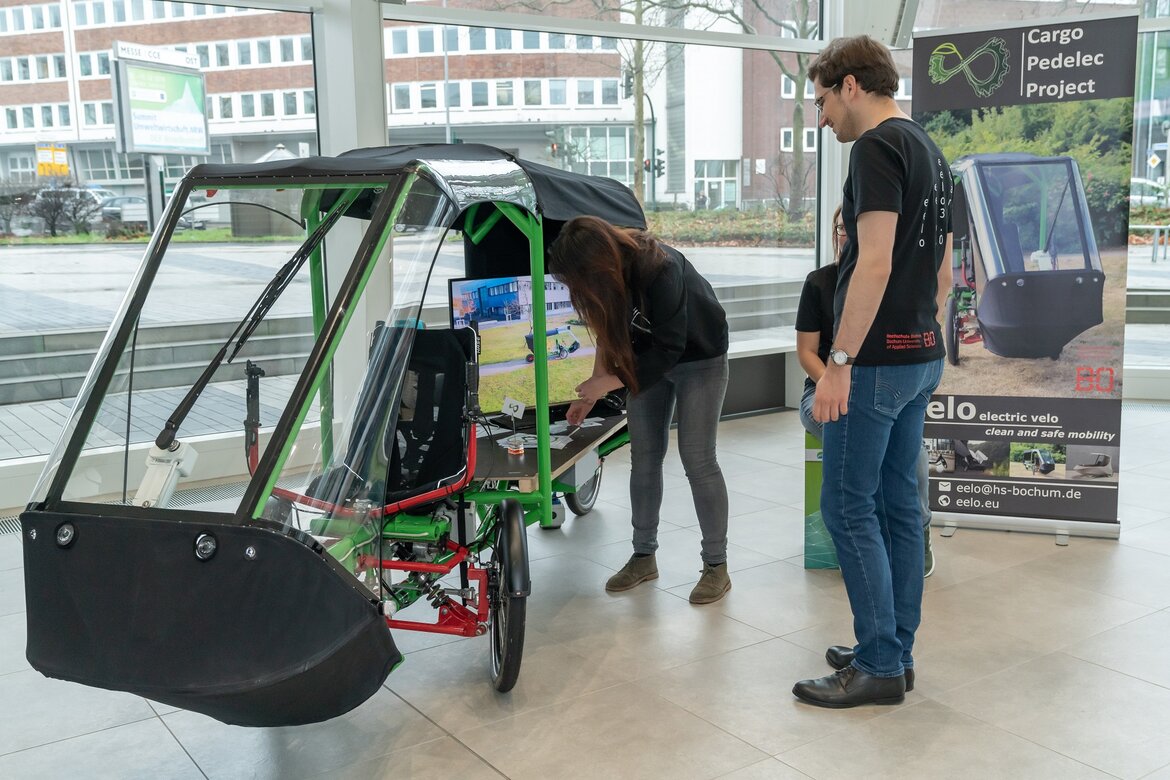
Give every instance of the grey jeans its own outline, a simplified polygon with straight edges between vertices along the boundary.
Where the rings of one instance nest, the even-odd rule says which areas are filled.
[[[631,397],[628,403],[628,425],[631,449],[631,497],[634,553],[653,554],[658,547],[657,536],[663,492],[663,463],[668,445],[670,424],[677,405],[679,454],[689,483],[702,535],[701,558],[707,564],[718,565],[726,562],[728,502],[726,485],[716,456],[716,435],[728,378],[727,355],[714,358],[677,364],[652,386]]]

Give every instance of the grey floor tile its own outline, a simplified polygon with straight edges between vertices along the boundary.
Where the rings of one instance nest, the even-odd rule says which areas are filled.
[[[0,617],[25,612],[24,575],[23,567],[0,571]]]
[[[23,551],[20,533],[0,535],[0,571],[23,567]]]
[[[1170,762],[1170,740],[1166,740],[1166,724],[1170,722],[1170,690],[1058,652],[940,695],[937,700],[951,708],[1118,777],[1138,779]]]
[[[1109,775],[1020,737],[931,701],[923,701],[916,704],[903,704],[890,713],[844,729],[820,740],[780,754],[779,759],[818,780],[834,780],[845,777],[861,777],[877,780],[903,780],[907,778],[937,778],[983,780],[990,778],[1079,778],[1108,780]]]
[[[1165,639],[1170,636],[1170,611],[1164,610],[1106,631],[1064,648],[1062,652],[1125,674],[1157,684],[1170,690],[1170,667],[1165,662]]]
[[[469,641],[444,645],[413,654],[387,680],[385,685],[445,730],[453,732],[472,728],[527,712],[560,701],[629,681],[630,673],[603,663],[596,656],[582,655],[530,628],[526,634],[519,679],[514,689],[506,694],[496,691],[490,681],[490,640],[486,637],[478,637]]]
[[[504,776],[486,762],[451,737],[444,737],[434,741],[396,751],[385,756],[332,770],[321,776],[330,780],[400,780],[404,778],[457,778],[461,780],[498,780]]]
[[[721,601],[709,606],[738,621],[774,636],[779,636],[813,626],[827,620],[849,614],[849,609],[844,589],[836,572],[800,570],[786,561],[748,569],[735,575],[731,591]],[[673,592],[685,599],[691,586],[683,586]]]
[[[781,560],[804,554],[804,511],[790,506],[777,505],[755,512],[734,516],[729,521],[728,536],[729,542],[741,547],[749,548],[772,558]]]
[[[456,734],[456,738],[513,780],[557,778],[563,780],[628,777],[685,779],[715,777],[762,761],[767,755],[683,709],[631,685],[622,685],[553,705],[492,724]]]
[[[26,617],[25,613],[17,613],[0,618],[0,675],[31,669],[25,655],[27,636]]]
[[[0,755],[30,748],[110,728],[153,718],[155,714],[143,698],[129,694],[103,690],[47,678],[31,669],[0,676],[0,701],[4,702],[6,712],[19,713],[19,717],[5,718],[4,728],[0,730]]]
[[[1125,545],[1170,556],[1170,517],[1127,531],[1123,531],[1120,542]],[[1170,495],[1169,490],[1166,495]]]
[[[795,465],[768,465],[754,472],[725,475],[729,490],[745,494],[784,505],[803,507],[804,497],[804,486],[803,463]]]
[[[681,666],[638,681],[638,686],[669,701],[749,743],[767,754],[777,754],[831,734],[846,727],[882,714],[885,709],[876,706],[837,711],[809,706],[798,701],[790,691],[798,680],[822,676],[832,671],[825,663],[822,652],[812,652],[780,639],[774,639]]]
[[[1069,545],[1027,565],[1027,570],[1031,574],[1158,609],[1170,607],[1170,556],[1103,539],[1074,539]]]
[[[198,780],[205,777],[160,720],[150,719],[52,743],[47,745],[0,756],[0,776],[25,780],[36,780],[40,778],[85,778],[89,780],[154,780],[158,778]]]
[[[208,778],[297,778],[318,775],[341,767],[382,757],[396,750],[430,742],[443,736],[443,732],[391,692],[383,689],[362,705],[347,714],[323,723],[286,728],[248,728],[229,726],[202,715],[181,711],[163,717],[164,722]]]
[[[805,780],[808,776],[774,758],[772,758],[721,776],[718,780]]]
[[[1167,765],[1145,776],[1144,780],[1170,780],[1170,764]]]
[[[701,547],[702,537],[698,529],[685,528],[658,533],[659,548],[655,556],[659,576],[657,580],[651,581],[655,587],[666,589],[689,583],[693,585],[697,581],[702,570]],[[631,548],[628,539],[617,543],[582,551],[581,555],[597,562],[615,571],[619,570],[630,558]],[[739,545],[729,544],[727,564],[731,573],[756,566],[777,562],[778,559]]]

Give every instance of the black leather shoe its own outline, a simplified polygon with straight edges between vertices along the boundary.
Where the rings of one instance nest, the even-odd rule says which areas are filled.
[[[867,704],[891,705],[902,703],[904,699],[905,681],[903,677],[882,678],[869,675],[852,666],[848,666],[825,677],[797,682],[792,691],[798,699],[817,706],[832,708],[846,708]]]
[[[830,646],[827,650],[825,656],[826,661],[833,668],[839,670],[851,665],[855,655],[855,651],[851,647],[839,646]],[[914,688],[914,684],[915,676],[913,668],[907,668],[904,673],[905,681],[905,691],[910,693]]]

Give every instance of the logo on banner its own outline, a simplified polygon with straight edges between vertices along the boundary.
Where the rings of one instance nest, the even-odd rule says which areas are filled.
[[[963,73],[976,95],[987,98],[1002,86],[1010,70],[1008,63],[1009,53],[1006,41],[999,37],[992,37],[965,58],[955,45],[949,42],[943,43],[935,48],[930,57],[928,70],[932,83],[942,85],[959,73]],[[981,78],[972,69],[973,64],[980,60],[980,71],[986,66],[986,58],[990,58],[992,69],[989,75]],[[958,62],[952,67],[947,65],[947,57],[958,57]]]

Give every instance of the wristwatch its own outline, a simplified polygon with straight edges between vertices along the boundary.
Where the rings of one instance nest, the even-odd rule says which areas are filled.
[[[833,363],[839,366],[852,365],[854,362],[854,358],[844,351],[836,348],[832,348],[829,353],[829,360]]]

